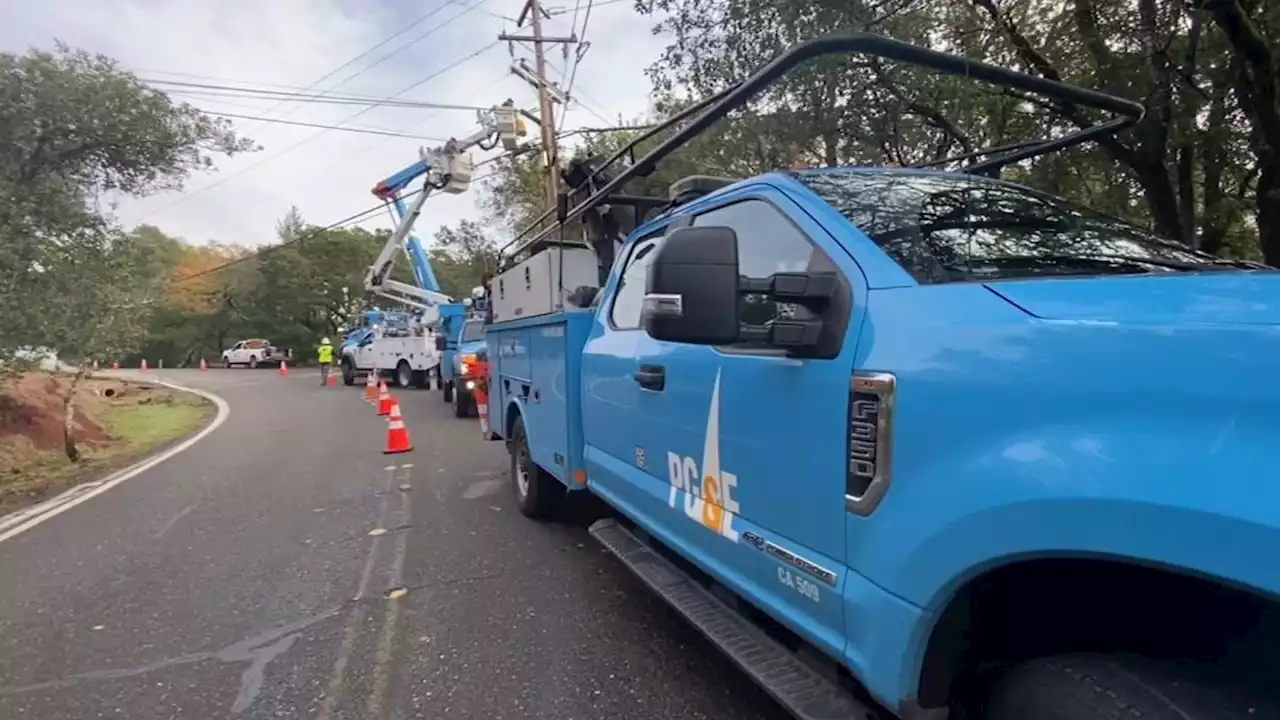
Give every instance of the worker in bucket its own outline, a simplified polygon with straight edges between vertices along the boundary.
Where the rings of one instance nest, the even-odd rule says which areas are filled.
[[[334,349],[328,337],[321,338],[321,340],[318,350],[318,362],[320,367],[322,387],[327,384],[331,369]]]

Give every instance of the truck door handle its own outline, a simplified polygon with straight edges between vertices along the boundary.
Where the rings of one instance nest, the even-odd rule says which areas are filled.
[[[639,369],[633,374],[633,378],[641,387],[656,391],[662,391],[665,387],[665,367],[661,365],[640,365]]]

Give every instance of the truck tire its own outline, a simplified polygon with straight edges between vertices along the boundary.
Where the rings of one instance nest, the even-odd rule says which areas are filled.
[[[451,382],[443,382],[441,389],[442,401],[446,403],[451,403],[453,396],[453,387]]]
[[[222,362],[224,369],[230,369],[232,366],[230,359],[224,356]]]
[[[355,384],[356,375],[356,371],[350,358],[344,358],[341,362],[341,371],[343,382],[345,386],[351,386]]]
[[[523,418],[518,416],[515,421],[509,447],[511,460],[510,469],[517,506],[521,513],[527,517],[536,518],[545,518],[553,516],[558,508],[566,492],[565,487],[553,476],[534,463],[528,444]]]
[[[453,406],[453,413],[456,418],[466,418],[472,416],[472,409],[474,405],[472,393],[461,387],[455,387],[452,394]]]
[[[414,371],[413,376],[413,381],[415,388],[422,389],[429,389],[430,385],[430,370],[423,370],[421,371]]]
[[[401,359],[397,365],[393,377],[396,387],[407,388],[411,386],[413,379],[413,372],[407,360]]]
[[[249,359],[248,366],[251,369],[256,369],[259,362],[257,356],[251,355]]]
[[[1138,717],[1148,720],[1243,720],[1247,718],[1274,717],[1277,709],[1243,691],[1208,679],[1216,673],[1193,664],[1167,664],[1120,655],[1073,654],[1036,659],[1017,665],[995,680],[981,716],[986,720],[1127,720]]]

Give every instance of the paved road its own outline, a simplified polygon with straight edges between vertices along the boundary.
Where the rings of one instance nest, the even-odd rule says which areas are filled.
[[[167,380],[213,391],[230,403],[231,415],[223,425],[185,452],[0,544],[0,719],[73,720],[84,718],[315,718],[638,718],[784,718],[771,701],[601,550],[585,532],[585,521],[543,525],[524,519],[513,507],[502,444],[482,442],[476,422],[452,418],[437,392],[406,391],[400,396],[415,450],[395,457],[381,454],[385,425],[351,388],[321,388],[312,374],[214,370],[163,373]],[[395,601],[385,596],[398,587],[408,592]],[[388,460],[404,468],[388,474]]]

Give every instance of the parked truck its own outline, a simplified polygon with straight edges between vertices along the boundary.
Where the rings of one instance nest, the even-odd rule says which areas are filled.
[[[436,343],[441,352],[441,373],[440,386],[443,402],[451,403],[455,417],[463,418],[475,415],[476,407],[473,392],[478,378],[477,371],[487,354],[484,317],[474,312],[474,303],[458,303],[441,307],[440,323]]]
[[[252,338],[239,341],[221,353],[221,362],[226,369],[238,365],[250,368],[256,368],[262,364],[273,364],[291,358],[291,351],[273,346],[267,339]]]
[[[593,493],[611,509],[591,534],[799,718],[1228,720],[1279,716],[1275,682],[1280,576],[1270,552],[1280,541],[1280,501],[1269,479],[1278,461],[1280,278],[1272,269],[1217,259],[1066,200],[994,178],[1002,168],[1125,129],[1143,114],[1134,102],[873,36],[845,33],[801,44],[748,79],[671,120],[667,139],[619,174],[605,160],[578,174],[547,226],[519,237],[494,294],[495,323],[488,328],[491,433],[509,447],[515,501],[526,516],[551,516],[572,493]],[[821,55],[851,51],[981,81],[1112,118],[1063,136],[959,156],[960,170],[835,168],[771,173],[740,181],[693,178],[676,184],[667,198],[628,197],[621,188],[797,63]],[[627,238],[599,281],[583,253],[611,254],[616,232]],[[592,232],[589,246],[564,239],[563,227],[580,219]]]

